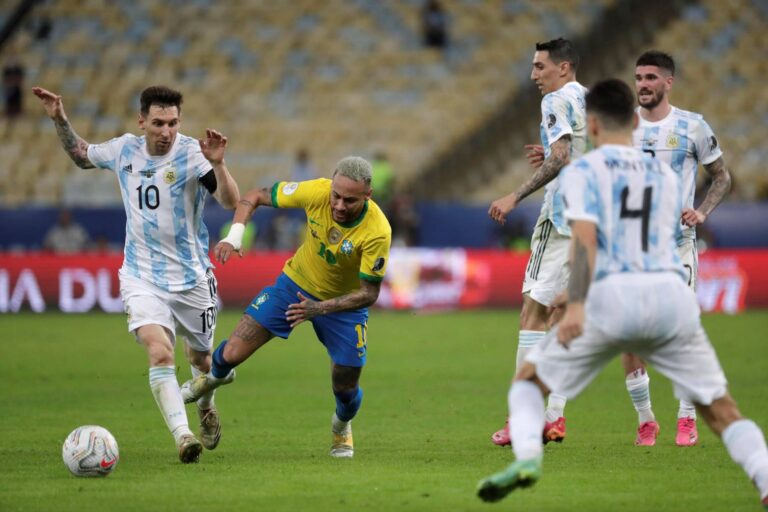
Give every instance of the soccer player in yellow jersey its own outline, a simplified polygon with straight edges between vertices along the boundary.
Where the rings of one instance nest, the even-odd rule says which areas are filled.
[[[336,410],[332,419],[333,444],[330,453],[334,457],[353,457],[351,421],[361,406],[363,393],[358,383],[366,359],[367,309],[377,300],[386,268],[391,240],[391,228],[383,212],[371,198],[371,164],[359,157],[346,157],[338,163],[331,180],[325,178],[301,182],[278,182],[270,189],[254,189],[245,194],[238,205],[229,234],[215,248],[216,260],[225,264],[233,252],[239,252],[245,224],[257,207],[303,208],[307,216],[307,234],[303,243],[286,263],[274,286],[267,287],[254,298],[229,339],[222,342],[215,350],[210,374],[198,376],[183,385],[182,393],[187,403],[217,387],[234,379],[234,368],[274,337],[288,338],[293,328],[304,321],[310,321],[319,339],[325,346],[332,362],[332,386],[336,401]]]

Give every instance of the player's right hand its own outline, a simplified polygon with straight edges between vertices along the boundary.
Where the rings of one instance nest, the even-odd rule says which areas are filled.
[[[517,197],[514,193],[498,199],[491,204],[488,213],[491,218],[503,226],[506,221],[506,216],[510,211],[516,207],[517,201]]]
[[[41,101],[45,109],[48,116],[53,119],[64,117],[64,113],[62,97],[40,87],[33,87],[32,91]]]
[[[526,151],[526,157],[533,168],[539,168],[543,163],[545,159],[543,146],[539,145],[525,145],[524,148]]]
[[[560,344],[567,348],[570,344],[572,340],[576,338],[582,334],[585,320],[584,303],[569,303],[566,307],[562,320],[558,324],[557,339]]]
[[[230,257],[233,252],[235,252],[241,257],[243,257],[242,249],[235,251],[233,245],[228,242],[220,241],[216,246],[214,250],[214,255],[216,260],[224,265]]]

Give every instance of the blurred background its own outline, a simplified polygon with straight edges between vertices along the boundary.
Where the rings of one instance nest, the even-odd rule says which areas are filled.
[[[0,250],[4,256],[92,251],[110,253],[122,251],[125,217],[115,178],[107,171],[77,169],[62,150],[54,128],[30,89],[37,84],[62,95],[72,126],[87,142],[98,143],[127,132],[138,133],[138,96],[145,86],[163,83],[184,92],[182,133],[199,138],[209,126],[229,136],[228,166],[243,191],[279,181],[329,176],[336,161],[352,153],[372,160],[375,170],[374,197],[389,213],[396,247],[418,247],[402,254],[411,261],[438,259],[464,258],[462,274],[495,281],[497,275],[469,263],[473,251],[519,255],[524,266],[541,195],[527,198],[502,229],[487,217],[488,203],[518,187],[532,172],[523,156],[523,144],[537,143],[541,96],[528,78],[535,43],[563,36],[575,41],[583,60],[576,78],[585,85],[613,75],[632,83],[637,55],[653,47],[673,54],[678,67],[672,104],[704,115],[718,137],[734,179],[733,191],[699,232],[703,250],[742,251],[768,247],[768,144],[768,58],[768,0],[293,0],[289,1],[141,0],[0,1],[0,59],[3,69],[3,109],[0,121]],[[262,209],[255,214],[252,250],[270,254],[293,250],[304,232],[303,213]],[[232,216],[213,203],[206,208],[206,221],[214,243]],[[717,275],[741,276],[746,271],[738,258],[713,264]],[[58,247],[45,236],[55,225],[76,226]],[[512,270],[510,300],[519,295],[520,270]],[[17,269],[9,274],[6,295],[12,298]],[[700,170],[699,185],[706,187],[706,173]]]

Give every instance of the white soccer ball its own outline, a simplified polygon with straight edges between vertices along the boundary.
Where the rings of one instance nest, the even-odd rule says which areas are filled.
[[[71,432],[64,442],[62,449],[62,455],[64,463],[72,474],[79,477],[86,477],[107,476],[114,470],[119,460],[118,444],[110,432],[103,427],[90,425],[77,427]]]

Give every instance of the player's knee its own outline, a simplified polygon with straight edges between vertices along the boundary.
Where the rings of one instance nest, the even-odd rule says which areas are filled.
[[[333,364],[332,371],[332,387],[334,393],[341,393],[355,390],[358,386],[362,368]]]
[[[527,296],[524,296],[523,305],[521,310],[520,327],[523,330],[546,331],[548,323],[548,311],[547,307],[539,303]]]
[[[644,369],[645,367],[643,360],[635,354],[629,353],[623,353],[621,356],[621,362],[625,372],[625,375],[628,375],[633,372],[640,369]]]
[[[733,398],[728,393],[726,395],[713,401],[710,405],[704,406],[697,404],[697,408],[701,414],[705,419],[712,430],[719,435],[732,423],[741,419],[742,416]]]

